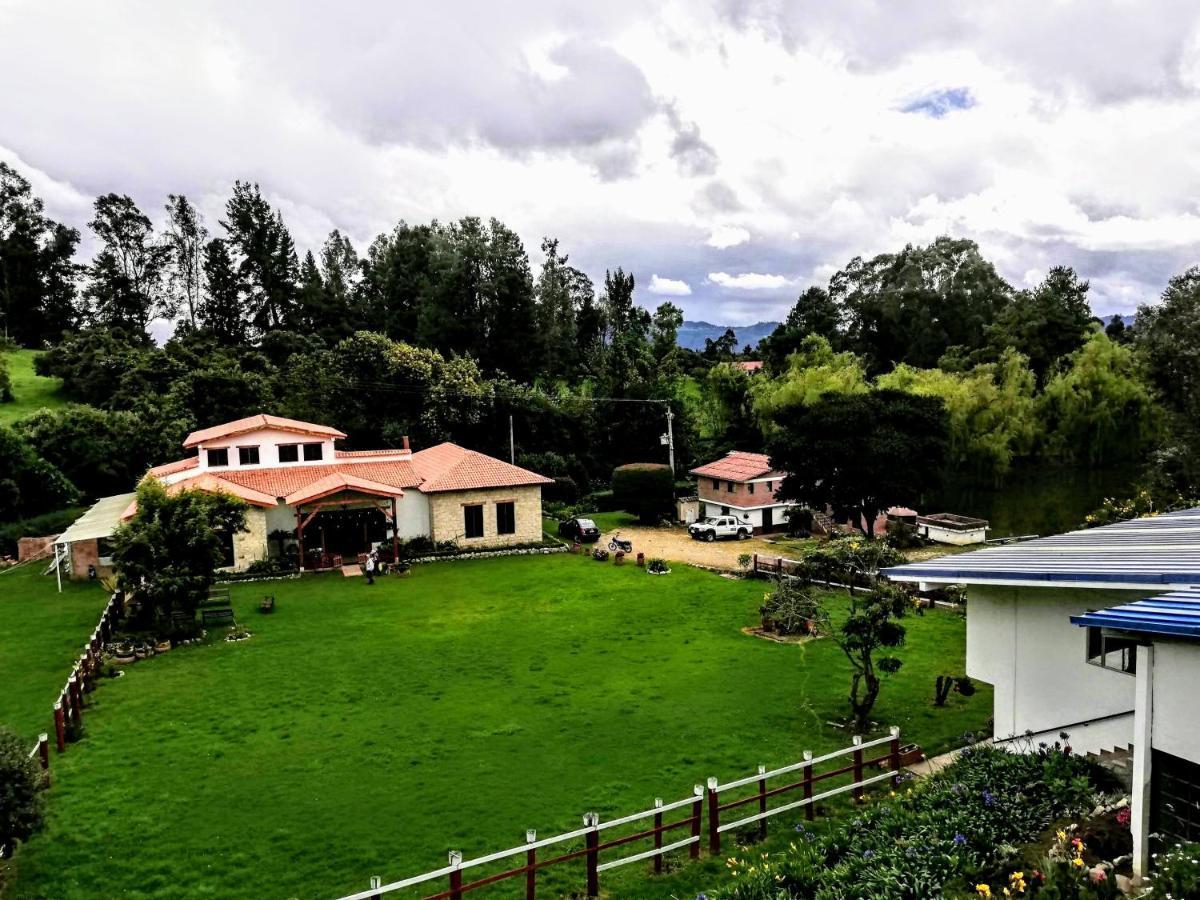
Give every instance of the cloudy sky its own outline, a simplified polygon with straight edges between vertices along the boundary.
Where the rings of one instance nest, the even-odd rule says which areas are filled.
[[[779,317],[803,287],[824,281],[848,260],[949,234],[973,237],[1015,285],[1034,284],[1051,264],[1069,263],[1092,281],[1095,312],[1127,311],[1159,295],[1169,275],[1200,261],[1200,9],[1179,0],[1009,0],[1003,3],[860,0],[802,3],[719,0],[669,4],[524,0],[283,2],[279,0],[104,0],[0,0],[0,157],[25,171],[56,216],[84,229],[95,194],[129,192],[147,211],[159,211],[168,191],[191,195],[214,225],[233,178],[255,179],[282,210],[302,250],[337,226],[361,247],[396,222],[476,215],[498,217],[521,233],[536,263],[541,235],[556,235],[574,262],[596,277],[617,264],[635,272],[644,306],[672,298],[690,318],[737,324]]]

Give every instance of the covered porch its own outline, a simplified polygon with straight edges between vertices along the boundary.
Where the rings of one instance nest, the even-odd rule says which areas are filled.
[[[340,473],[336,473],[284,499],[295,515],[295,533],[300,571],[320,571],[365,562],[367,555],[382,544],[391,544],[390,556],[394,559],[398,552],[398,502],[404,492],[399,488]]]

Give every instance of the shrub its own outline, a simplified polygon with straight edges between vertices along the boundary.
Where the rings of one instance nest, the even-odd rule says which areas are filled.
[[[653,524],[662,518],[671,516],[674,499],[674,479],[669,466],[649,463],[634,463],[618,467],[614,470],[612,480],[613,496],[619,507],[638,516],[643,524]]]
[[[914,526],[905,522],[895,521],[888,521],[886,528],[886,541],[889,546],[898,550],[913,549],[925,546],[926,542],[920,536]]]
[[[1045,828],[1062,816],[1077,814],[1091,807],[1090,767],[1086,761],[1055,748],[1041,747],[1029,754],[1013,754],[992,747],[966,748],[957,761],[915,787],[897,791],[863,808],[850,820],[833,826],[826,834],[797,827],[800,837],[784,852],[763,860],[733,858],[729,866],[738,872],[737,882],[725,889],[707,893],[711,900],[753,900],[757,898],[812,898],[832,900],[883,896],[892,900],[923,900],[935,896],[967,896],[978,883],[1008,884],[1012,871],[1004,868],[1011,860],[1006,848],[1035,840]],[[1003,896],[1003,887],[996,887],[993,896]]]
[[[822,546],[810,551],[802,560],[802,569],[798,574],[812,580],[825,581],[858,586],[868,586],[876,580],[880,569],[904,563],[903,555],[883,541],[867,541],[855,536],[831,538]]]
[[[666,561],[661,558],[652,558],[647,563],[647,571],[660,574],[666,573],[670,571],[670,569]]]
[[[1186,898],[1200,896],[1200,865],[1197,861],[1200,856],[1200,843],[1199,844],[1177,845],[1168,851],[1156,854],[1153,863],[1154,872],[1146,877],[1153,887],[1155,896]]]
[[[14,398],[11,379],[8,369],[7,359],[0,355],[0,403],[12,402]]]
[[[0,726],[0,846],[10,855],[17,841],[26,841],[43,826],[43,803],[42,794],[45,784],[38,763],[29,757],[29,746],[14,733]]]
[[[604,562],[608,560],[609,556],[609,551],[598,546],[592,553],[592,557],[595,561]]]
[[[809,634],[816,632],[816,623],[821,617],[821,608],[809,586],[799,581],[788,579],[779,579],[774,590],[764,595],[765,602],[760,608],[764,626],[780,635]]]

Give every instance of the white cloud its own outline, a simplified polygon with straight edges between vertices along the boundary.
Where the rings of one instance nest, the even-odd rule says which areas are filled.
[[[768,0],[598,4],[577,0],[530,0],[508,5],[466,0],[396,9],[382,0],[347,0],[337,18],[304,15],[283,0],[168,5],[121,0],[92,5],[0,0],[0,55],[6,71],[40,73],[17,91],[0,91],[0,157],[17,163],[44,195],[49,212],[87,233],[91,198],[108,191],[128,193],[157,221],[168,192],[191,195],[214,229],[234,178],[256,180],[285,216],[303,252],[337,226],[362,248],[395,222],[493,215],[515,228],[532,254],[547,234],[597,281],[616,265],[634,272],[640,283],[685,284],[689,318],[737,314],[747,320],[783,315],[792,289],[863,257],[949,233],[975,239],[1014,285],[1029,271],[1073,264],[1090,282],[1097,313],[1155,300],[1169,277],[1193,262],[1200,236],[1200,9],[1187,0],[1016,1],[984,7],[854,1],[805,7]],[[904,106],[953,88],[971,99],[941,117],[902,112]]]
[[[692,289],[685,281],[661,277],[656,274],[652,274],[648,290],[651,294],[666,296],[688,296],[692,294]]]
[[[755,291],[760,290],[775,290],[787,287],[793,283],[784,276],[775,274],[745,273],[733,275],[723,272],[714,272],[707,275],[710,281],[722,287],[731,289]]]
[[[712,230],[706,242],[708,246],[720,249],[724,249],[744,244],[750,240],[750,233],[747,229],[737,226],[719,225]]]

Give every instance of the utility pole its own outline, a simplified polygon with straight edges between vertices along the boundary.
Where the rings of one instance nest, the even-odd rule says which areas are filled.
[[[674,417],[674,414],[669,402],[666,405],[667,433],[667,440],[669,456],[669,464],[673,478],[675,474],[675,463],[672,422]]]
[[[509,418],[510,432],[510,462],[515,466],[515,448],[514,433],[513,416],[510,412]]]

